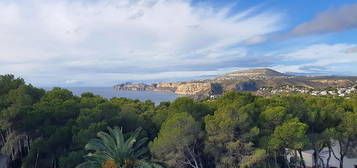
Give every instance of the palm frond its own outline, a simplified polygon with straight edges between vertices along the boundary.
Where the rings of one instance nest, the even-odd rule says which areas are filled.
[[[165,167],[157,163],[149,161],[149,151],[147,147],[146,147],[148,139],[146,138],[139,138],[142,130],[140,127],[133,132],[128,134],[124,134],[122,128],[116,127],[112,128],[108,127],[108,133],[101,131],[97,133],[97,138],[91,139],[84,148],[90,152],[85,157],[85,162],[77,166],[76,168],[101,168],[102,164],[108,161],[114,161],[118,168],[125,168],[128,162],[133,163],[135,168],[161,168]]]

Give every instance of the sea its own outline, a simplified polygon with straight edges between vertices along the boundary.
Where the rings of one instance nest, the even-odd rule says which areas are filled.
[[[87,92],[91,92],[97,95],[99,95],[106,98],[121,97],[140,100],[141,101],[151,100],[152,101],[157,105],[161,102],[166,101],[173,101],[180,96],[176,94],[171,92],[163,92],[143,91],[133,91],[119,90],[115,90],[111,87],[65,87],[65,89],[72,91],[74,95],[80,96],[82,93]],[[46,90],[50,90],[53,88],[43,88]]]

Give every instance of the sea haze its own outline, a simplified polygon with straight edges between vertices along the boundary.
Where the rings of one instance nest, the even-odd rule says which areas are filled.
[[[71,91],[72,91],[74,95],[80,96],[82,93],[87,92],[91,92],[97,95],[107,98],[119,97],[123,97],[133,99],[137,99],[141,101],[150,100],[157,104],[164,101],[172,101],[176,99],[176,98],[180,96],[176,94],[171,92],[163,92],[143,91],[135,91],[115,90],[111,87],[67,87],[65,88]],[[53,89],[51,88],[43,88],[47,90]]]

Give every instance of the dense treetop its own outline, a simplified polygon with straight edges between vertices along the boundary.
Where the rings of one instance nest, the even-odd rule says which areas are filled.
[[[172,102],[163,102],[156,106],[151,100],[143,102],[124,98],[115,98],[107,99],[91,93],[84,93],[80,96],[76,96],[68,90],[60,88],[55,88],[49,91],[39,89],[25,83],[22,79],[16,78],[12,75],[2,75],[0,79],[0,152],[10,157],[10,167],[61,168],[72,168],[88,161],[86,156],[91,156],[97,152],[97,157],[101,157],[96,165],[100,167],[132,167],[141,164],[151,167],[157,166],[180,168],[282,167],[305,166],[304,161],[299,159],[302,150],[313,149],[316,153],[314,157],[319,158],[319,151],[325,147],[330,149],[334,145],[340,145],[343,150],[335,156],[343,163],[344,158],[356,154],[357,142],[357,97],[345,98],[328,96],[322,97],[303,95],[275,96],[267,98],[256,96],[250,93],[230,92],[216,100],[203,100],[199,101],[184,97],[179,98]],[[116,143],[109,148],[88,146],[94,142],[108,146],[107,140],[116,141],[115,136],[120,136],[133,141],[144,139],[140,145],[128,145],[124,143]],[[107,150],[114,152],[112,157],[105,154],[105,160],[101,156]],[[288,152],[285,148],[296,154],[293,158],[286,158]],[[136,153],[146,149],[146,153]],[[101,138],[99,142],[97,136]]]

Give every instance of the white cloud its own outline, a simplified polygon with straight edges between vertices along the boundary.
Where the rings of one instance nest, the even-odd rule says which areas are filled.
[[[306,72],[300,69],[301,65],[275,65],[277,66],[273,66],[272,68],[277,71],[285,73],[288,72],[303,73],[304,73]]]
[[[250,39],[245,40],[245,43],[249,45],[251,45],[261,43],[267,40],[267,38],[263,36],[255,36]]]
[[[357,46],[349,48],[344,52],[351,54],[349,53],[357,53]]]
[[[357,45],[349,44],[315,44],[299,50],[286,54],[283,55],[286,59],[291,60],[309,60],[314,62],[310,64],[313,65],[326,66],[330,64],[343,63],[348,63],[357,61],[357,54],[352,52],[345,52],[352,48],[356,47]]]
[[[316,14],[315,18],[309,21],[299,25],[289,32],[283,35],[283,37],[303,36],[317,34],[325,34],[335,32],[339,32],[343,31],[357,28],[357,20],[355,19],[357,16],[357,3],[353,3],[351,4],[345,5],[338,8],[331,8]]]
[[[200,75],[217,70],[227,65],[234,67],[233,62],[247,56],[244,47],[231,47],[254,37],[258,37],[279,30],[281,17],[278,13],[264,12],[252,15],[258,12],[256,8],[248,9],[229,16],[230,8],[216,9],[208,5],[192,6],[188,0],[123,0],[109,1],[105,0],[91,1],[71,1],[67,0],[57,1],[44,0],[14,1],[0,1],[0,65],[0,73],[15,73],[39,84],[45,83],[50,85],[78,79],[86,84],[94,78],[99,78],[111,74],[116,74],[105,78],[105,82],[110,84],[114,81],[128,78],[137,79],[144,79],[142,73],[149,74],[158,79],[170,77],[182,74],[177,72],[183,71],[191,73],[182,73],[187,75],[191,74]],[[164,73],[168,71],[174,74]]]
[[[325,44],[315,44],[302,48],[292,51],[285,53],[279,55],[284,61],[288,61],[291,63],[285,63],[285,65],[277,65],[273,68],[283,72],[311,73],[322,73],[331,74],[335,73],[348,74],[353,74],[357,75],[353,70],[353,66],[357,64],[357,52],[349,52],[357,47],[357,44]]]

